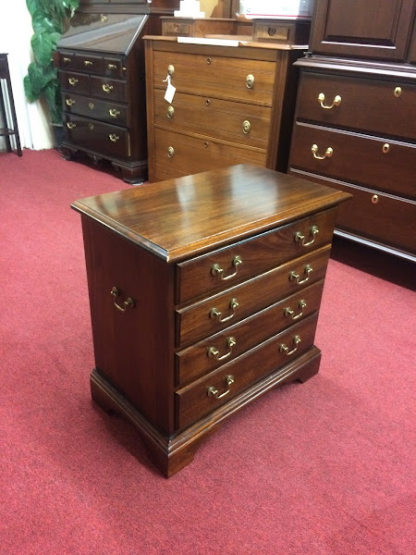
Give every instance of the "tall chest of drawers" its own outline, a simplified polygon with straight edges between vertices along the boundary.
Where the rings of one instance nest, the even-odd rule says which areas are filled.
[[[165,476],[169,477],[191,461],[199,443],[225,419],[275,386],[295,380],[305,381],[318,371],[321,351],[313,344],[337,206],[350,195],[333,189],[252,165],[239,165],[77,201],[72,205],[82,216],[96,366],[91,375],[92,397],[103,407],[123,414],[138,428],[148,447],[150,456]]]
[[[61,148],[62,153],[68,160],[81,151],[95,161],[107,160],[121,173],[124,180],[132,184],[147,179],[147,151],[144,56],[143,35],[150,32],[161,32],[160,15],[168,13],[179,4],[179,0],[156,0],[150,4],[145,0],[133,2],[96,2],[91,0],[82,2],[71,21],[71,25],[58,44],[58,63],[60,83],[62,93],[64,138]]]
[[[293,119],[297,76],[293,63],[306,48],[295,45],[263,44],[237,40],[238,46],[227,46],[215,44],[191,44],[178,42],[180,38],[146,36],[145,40],[146,46],[146,71],[149,162],[149,180],[156,181],[246,162],[281,171],[286,171]],[[177,89],[172,99],[165,98],[168,82]]]
[[[352,194],[354,199],[341,208],[338,216],[336,233],[345,237],[416,262],[416,80],[415,49],[416,39],[414,23],[416,3],[412,0],[406,0],[387,3],[377,0],[368,5],[361,3],[357,10],[352,9],[354,0],[330,2],[318,0],[316,14],[312,26],[311,54],[295,63],[301,71],[289,167],[290,173],[339,188]],[[378,7],[378,19],[372,18],[370,12]]]

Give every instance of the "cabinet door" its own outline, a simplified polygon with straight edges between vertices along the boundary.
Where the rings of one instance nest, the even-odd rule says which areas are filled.
[[[351,0],[318,0],[313,25],[311,41],[311,51],[317,53],[341,56],[404,61],[406,56],[406,49],[413,24],[415,5],[414,0]]]

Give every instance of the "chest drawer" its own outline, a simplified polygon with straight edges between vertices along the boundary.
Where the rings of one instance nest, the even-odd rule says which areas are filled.
[[[319,309],[324,281],[320,281],[304,289],[263,310],[251,317],[247,318],[223,331],[184,350],[175,354],[175,369],[176,383],[182,386],[197,378],[214,370],[223,364],[231,361],[253,347],[286,328],[310,315]]]
[[[298,118],[305,121],[313,121],[319,123],[384,134],[416,140],[416,86],[400,81],[386,81],[369,78],[365,79],[303,72],[300,81],[298,97]]]
[[[319,127],[297,122],[295,125],[290,166],[314,173],[378,189],[410,198],[416,198],[415,178],[416,166],[416,145],[351,133],[340,130]],[[398,168],[400,168],[400,178],[396,179]]]
[[[116,125],[126,126],[128,121],[128,109],[126,105],[113,102],[109,102],[89,97],[68,93],[63,93],[62,98],[63,100],[64,110],[69,113],[88,117],[105,122]]]
[[[71,72],[64,72],[60,72],[59,76],[61,88],[64,91],[69,91],[73,93],[84,95],[91,95],[90,84],[90,77],[86,74]]]
[[[91,95],[97,97],[102,98],[108,100],[120,102],[127,102],[127,94],[126,83],[123,81],[116,80],[103,77],[91,76]]]
[[[286,263],[257,277],[238,285],[210,298],[185,308],[176,311],[176,346],[183,346],[218,332],[252,314],[269,306],[277,301],[298,291],[306,286],[324,278],[330,251],[330,245],[319,249],[309,254]]]
[[[179,264],[176,268],[176,298],[178,303],[215,291],[268,270],[289,259],[296,258],[317,248],[330,243],[336,214],[336,210],[327,210],[263,234],[253,239],[248,239],[235,244],[231,247],[226,247]]]
[[[216,98],[203,97],[182,93],[176,93],[172,105],[168,105],[164,97],[164,90],[154,89],[155,113],[155,124],[167,127],[174,131],[181,131],[211,136],[217,139],[231,141],[264,149],[268,146],[269,128],[271,117],[271,108],[221,100]]]
[[[223,366],[216,371],[177,391],[175,395],[177,418],[177,424],[179,428],[185,427],[197,419],[213,411],[241,391],[262,377],[286,364],[312,347],[315,335],[317,316],[313,315],[270,339],[235,360]]]
[[[173,53],[154,51],[154,87],[166,89],[165,80],[169,70],[171,74],[171,81],[178,91],[211,97],[219,97],[230,100],[246,101],[271,106],[275,75],[275,63],[266,61],[230,58],[213,54],[208,55]]]

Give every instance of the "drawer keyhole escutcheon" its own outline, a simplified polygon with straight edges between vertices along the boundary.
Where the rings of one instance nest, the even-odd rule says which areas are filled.
[[[331,109],[340,105],[342,100],[340,95],[335,96],[331,105],[328,105],[324,104],[325,100],[325,94],[321,92],[318,96],[318,101],[323,109]]]
[[[394,89],[394,93],[393,93],[396,98],[399,98],[401,96],[402,92],[402,88],[401,87],[397,87]]]
[[[174,115],[174,113],[175,111],[173,106],[172,105],[168,107],[167,113],[167,117],[168,119],[172,119]]]
[[[175,70],[174,66],[170,64],[168,67],[167,71],[168,75],[172,77],[174,74]]]
[[[333,149],[330,147],[327,148],[324,155],[319,155],[318,152],[319,148],[317,144],[313,144],[311,148],[311,152],[312,152],[315,159],[323,160],[326,158],[330,158],[333,154]]]
[[[246,84],[247,88],[252,89],[254,86],[255,79],[253,75],[252,74],[248,74],[246,78]]]
[[[95,106],[93,102],[89,102],[88,105],[88,106],[90,110],[94,110]]]
[[[388,143],[384,143],[386,144],[383,144],[382,148],[382,152],[385,154],[389,153],[390,149],[390,145]]]
[[[76,124],[72,122],[67,122],[67,124],[66,124],[68,129],[70,129],[70,130],[76,127]]]
[[[307,302],[303,299],[301,299],[298,304],[299,311],[296,315],[294,310],[290,307],[286,307],[284,310],[284,315],[289,317],[293,320],[297,320],[303,316],[303,309],[307,307]]]
[[[66,105],[70,107],[74,105],[75,104],[75,100],[70,98],[68,100],[67,98],[65,102],[66,104]]]
[[[220,265],[216,263],[212,265],[211,270],[211,274],[214,276],[219,276],[221,280],[225,281],[230,279],[237,275],[238,270],[238,266],[242,264],[243,263],[242,258],[238,255],[236,256],[235,256],[231,263],[235,270],[233,273],[226,275],[224,274],[224,270]]]
[[[216,399],[220,399],[226,396],[230,391],[230,387],[234,382],[235,381],[233,376],[232,375],[228,375],[224,378],[226,386],[226,390],[220,394],[218,389],[217,389],[213,386],[211,386],[207,387],[207,395],[215,397]]]
[[[113,109],[109,109],[109,115],[114,118],[116,118],[120,115],[120,111],[116,110],[118,109],[111,108]]]
[[[225,317],[222,316],[222,312],[216,308],[211,309],[209,314],[211,319],[216,319],[220,322],[225,322],[231,320],[235,315],[235,310],[239,305],[238,300],[234,298],[230,300],[229,306],[231,310],[231,314]]]
[[[169,146],[168,149],[168,157],[171,158],[174,156],[175,151],[173,147],[171,146]]]
[[[220,355],[219,351],[216,347],[212,347],[212,346],[207,348],[207,356],[210,358],[214,358],[219,361],[228,358],[232,353],[232,349],[236,344],[236,339],[233,337],[228,337],[226,341],[226,346],[227,344],[228,351],[226,352],[222,355]]]
[[[78,83],[78,79],[72,77],[68,79],[68,83],[72,86],[74,86]]]
[[[128,309],[130,309],[134,308],[135,304],[133,298],[129,297],[120,304],[119,305],[118,299],[121,295],[121,291],[115,286],[113,286],[110,292],[113,298],[113,303],[114,305],[119,311],[124,312]]]
[[[103,84],[102,86],[102,90],[107,93],[110,93],[113,89],[114,87],[111,85],[107,84]]]
[[[295,271],[291,271],[289,274],[289,280],[292,281],[296,281],[297,284],[302,284],[308,281],[311,273],[312,273],[313,269],[311,265],[307,264],[304,269],[304,274],[305,276],[302,280],[300,275]]]
[[[316,237],[319,232],[319,230],[318,226],[314,225],[310,228],[310,235],[311,239],[308,241],[306,241],[306,237],[299,231],[295,232],[294,236],[295,242],[300,243],[304,246],[308,246],[312,245],[315,241]]]
[[[121,138],[115,134],[110,134],[109,137],[110,141],[115,143],[116,142]]]
[[[288,356],[292,355],[293,354],[297,351],[298,347],[298,346],[301,342],[301,338],[298,334],[293,337],[293,343],[294,347],[290,350],[288,346],[284,344],[280,344],[279,347],[280,352],[284,353]]]

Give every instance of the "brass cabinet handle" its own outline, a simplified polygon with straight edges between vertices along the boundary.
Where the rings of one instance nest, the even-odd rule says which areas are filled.
[[[335,96],[331,105],[326,105],[324,104],[325,100],[325,94],[321,92],[318,96],[318,101],[323,109],[331,109],[341,104],[341,96],[337,95]]]
[[[315,159],[323,160],[326,158],[330,158],[333,154],[333,149],[330,147],[327,148],[324,155],[322,156],[318,154],[318,146],[317,144],[313,144],[311,148],[311,152],[312,152]]]
[[[397,87],[395,88],[393,93],[396,98],[399,98],[401,96],[402,92],[402,88],[401,87]]]
[[[76,124],[72,122],[67,122],[66,125],[68,129],[72,129],[76,127]]]
[[[117,65],[110,63],[108,63],[107,68],[110,70],[117,69]]]
[[[303,309],[307,307],[307,302],[303,299],[301,299],[298,304],[299,312],[297,313],[290,307],[285,307],[283,311],[284,315],[285,316],[289,317],[293,320],[297,320],[303,316]]]
[[[114,87],[111,85],[107,84],[103,84],[102,86],[102,90],[107,93],[110,93],[113,89]]]
[[[249,133],[251,129],[251,125],[250,121],[246,120],[245,120],[242,125],[242,129],[244,134],[248,134]]]
[[[212,58],[210,57],[208,57],[206,61],[207,65],[211,65],[212,63]]]
[[[233,258],[233,259],[231,263],[235,270],[232,274],[224,275],[224,269],[220,267],[221,266],[217,263],[213,264],[211,268],[211,274],[214,276],[219,276],[221,280],[227,280],[232,278],[237,275],[238,270],[238,266],[242,264],[243,263],[242,258],[238,255]]]
[[[289,274],[289,280],[292,281],[296,281],[297,284],[302,284],[308,281],[311,273],[313,269],[311,265],[307,264],[304,268],[304,275],[307,276],[302,279],[300,275],[295,271],[291,271]]]
[[[108,136],[110,140],[110,141],[115,143],[116,142],[121,138],[115,134],[109,134],[109,136]]]
[[[296,352],[301,341],[301,337],[299,335],[295,335],[292,340],[293,342],[294,347],[290,350],[288,349],[290,349],[287,345],[283,343],[279,345],[279,351],[286,354],[288,357]]]
[[[227,388],[224,392],[220,394],[218,390],[213,386],[208,386],[207,389],[207,395],[209,396],[213,396],[217,399],[220,399],[226,396],[230,391],[230,387],[234,382],[235,381],[233,376],[232,375],[228,375],[223,379],[225,380],[226,388]]]
[[[167,113],[167,117],[168,119],[172,119],[174,115],[174,113],[175,111],[173,106],[172,105],[168,107]]]
[[[63,62],[66,64],[70,63],[72,60],[72,59],[67,57],[63,57]]]
[[[167,71],[168,75],[173,76],[175,71],[175,69],[173,65],[171,63],[168,67]]]
[[[116,110],[118,109],[113,108],[112,109],[108,109],[110,110],[108,111],[110,116],[114,118],[116,118],[120,115],[120,111]]]
[[[71,107],[72,106],[75,104],[75,100],[70,98],[67,98],[65,102],[67,106]]]
[[[377,204],[379,201],[379,196],[376,194],[375,194],[371,197],[371,201],[373,204]]]
[[[382,152],[385,154],[389,153],[390,149],[390,145],[388,143],[384,143],[386,144],[383,144],[382,148]]]
[[[94,63],[89,60],[85,60],[84,62],[84,66],[92,66],[93,64]]]
[[[110,292],[114,299],[113,298],[113,303],[114,305],[119,311],[124,312],[128,309],[132,309],[135,305],[134,300],[130,297],[123,301],[122,305],[120,305],[117,301],[117,300],[121,295],[121,291],[115,286],[113,286]]]
[[[71,86],[75,86],[78,82],[78,79],[71,77],[72,78],[68,78],[68,82]]]
[[[294,237],[295,242],[299,243],[300,242],[304,247],[309,246],[313,244],[318,233],[319,233],[319,229],[318,226],[314,225],[310,227],[310,235],[311,239],[309,241],[305,241],[306,239],[305,235],[303,234],[299,231],[295,232]]]
[[[174,156],[175,152],[174,148],[171,146],[169,146],[168,149],[168,157],[171,158]]]
[[[207,356],[211,358],[214,358],[219,361],[228,358],[232,353],[232,349],[236,344],[236,339],[233,337],[228,337],[226,341],[226,344],[229,350],[222,355],[220,355],[219,351],[216,347],[212,347],[212,346],[207,348]]]
[[[95,127],[96,126],[92,123],[89,123],[88,126],[91,131],[93,131]]]
[[[239,305],[238,300],[234,298],[230,300],[229,306],[231,310],[231,314],[225,317],[223,317],[221,311],[216,308],[212,308],[209,314],[212,319],[216,318],[219,322],[225,322],[232,319],[235,315],[235,310]]]
[[[103,23],[107,22],[108,18],[106,15],[102,14],[100,14],[100,21]]]
[[[248,74],[246,78],[246,84],[247,88],[252,89],[254,86],[255,79],[253,75],[252,74]]]
[[[210,99],[206,99],[205,104],[208,108],[209,105],[210,107],[211,101]]]

